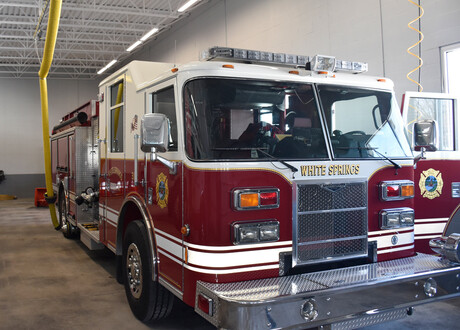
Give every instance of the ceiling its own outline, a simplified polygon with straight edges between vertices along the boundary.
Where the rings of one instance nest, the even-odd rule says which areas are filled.
[[[198,2],[184,12],[178,12],[179,8],[189,0],[63,0],[60,22],[54,57],[50,71],[49,77],[69,78],[95,78],[99,70],[115,59],[121,61],[136,51],[130,53],[125,50],[156,26],[160,31],[145,41],[147,42],[159,34],[167,30],[203,2]],[[0,4],[0,77],[11,77],[16,78],[37,77],[43,52],[49,9],[47,5],[49,0],[3,0]],[[34,36],[42,12],[44,12],[42,22],[39,27],[36,40]],[[111,73],[110,69],[104,73]]]

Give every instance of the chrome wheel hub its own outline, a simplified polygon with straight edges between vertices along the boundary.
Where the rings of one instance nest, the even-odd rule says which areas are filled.
[[[132,296],[137,299],[140,298],[142,291],[142,266],[140,253],[136,244],[135,243],[131,243],[128,248],[127,255],[126,265],[127,269],[127,278],[128,282],[131,292]]]

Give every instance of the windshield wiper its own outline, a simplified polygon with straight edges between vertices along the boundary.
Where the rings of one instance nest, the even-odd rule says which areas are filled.
[[[378,151],[377,152],[377,148],[371,147],[336,147],[336,149],[350,150],[351,149],[366,150],[370,150],[374,151],[383,158],[391,163],[395,168],[395,169],[399,169],[403,167],[402,166],[391,159]]]
[[[391,163],[395,168],[396,169],[401,169],[402,167],[402,166],[391,159],[383,154],[376,150],[378,148],[373,148],[373,152],[374,151],[382,157]]]
[[[214,148],[211,150],[220,151],[246,151],[255,150],[260,152],[264,155],[279,162],[288,168],[294,173],[298,171],[298,169],[285,161],[278,158],[272,155],[271,155],[260,148],[242,147],[244,148],[238,147],[234,148]]]
[[[258,151],[272,159],[273,159],[279,162],[288,168],[294,173],[295,173],[299,170],[298,169],[285,161],[278,158],[266,152],[259,148],[254,148]]]

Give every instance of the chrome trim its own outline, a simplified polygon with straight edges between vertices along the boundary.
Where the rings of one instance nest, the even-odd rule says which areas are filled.
[[[313,242],[305,242],[299,243],[297,244],[301,246],[318,244],[324,243],[335,242],[351,240],[367,238],[367,235],[363,235],[359,236],[349,237],[342,238],[338,238],[322,240],[318,240]]]
[[[346,208],[338,209],[324,210],[310,211],[298,212],[298,215],[317,214],[332,213],[340,212],[357,211],[365,210],[368,208],[366,207],[359,207],[355,208]]]
[[[460,263],[460,234],[456,233],[453,233],[446,238],[444,237],[431,240],[429,243],[430,248],[435,252],[441,255],[442,257],[447,259],[452,262]]]
[[[274,187],[272,188],[237,188],[233,190],[233,206],[235,210],[242,211],[250,210],[267,209],[271,209],[278,208],[280,203],[280,190]],[[259,194],[259,205],[256,207],[250,207],[244,208],[240,206],[239,199],[239,195],[243,193],[255,193]],[[275,192],[277,195],[277,199],[276,204],[272,205],[260,205],[260,193],[268,193],[271,192]]]
[[[311,273],[241,282],[223,283],[213,283],[197,282],[195,311],[218,328],[233,329],[270,329],[277,328],[302,329],[352,320],[360,321],[363,317],[393,312],[423,304],[460,296],[460,265],[442,261],[438,256],[420,254],[413,257]],[[314,319],[307,321],[301,314],[300,309],[304,302],[314,300],[318,314]],[[202,293],[213,300],[213,317],[198,309],[197,298]],[[432,287],[432,282],[437,284],[436,292],[427,289]],[[428,294],[435,295],[430,298]]]

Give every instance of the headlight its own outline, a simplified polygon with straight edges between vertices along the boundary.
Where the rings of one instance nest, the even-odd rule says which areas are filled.
[[[235,245],[244,244],[248,244],[265,242],[278,241],[279,239],[279,221],[267,221],[265,222],[259,222],[237,223],[232,224],[233,232],[233,240]]]
[[[409,208],[396,208],[394,209],[387,209],[381,210],[379,214],[380,222],[380,229],[391,229],[396,228],[414,226],[414,210]]]

